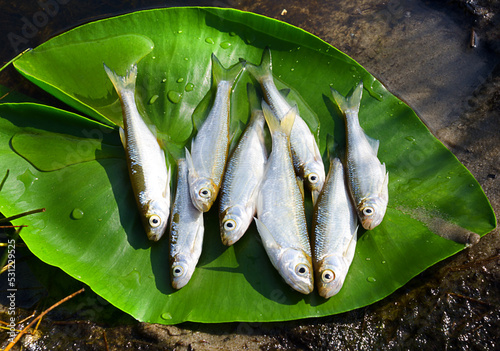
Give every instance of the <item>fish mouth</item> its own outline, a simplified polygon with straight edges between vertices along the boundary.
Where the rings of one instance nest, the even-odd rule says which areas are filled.
[[[147,233],[148,239],[151,241],[155,242],[159,241],[159,240],[161,236],[161,235],[154,233]]]
[[[382,213],[382,215],[379,214],[374,217],[362,217],[360,218],[363,228],[367,230],[371,230],[380,225],[384,217]]]
[[[329,285],[320,285],[318,288],[319,295],[326,299],[327,299],[339,293],[343,285],[344,284],[337,284],[333,285],[331,284]]]
[[[208,212],[212,206],[213,205],[213,201],[212,200],[204,201],[198,200],[200,201],[194,201],[193,203],[194,205],[199,211],[204,212]]]
[[[295,290],[301,293],[306,295],[310,294],[313,290],[313,286],[314,285],[305,283],[299,285],[295,284],[293,287]]]

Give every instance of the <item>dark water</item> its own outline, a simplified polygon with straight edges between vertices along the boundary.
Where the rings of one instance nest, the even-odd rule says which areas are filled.
[[[1,3],[0,28],[4,39],[0,45],[0,60],[7,61],[26,48],[33,47],[70,28],[98,19],[146,8],[186,5],[206,5],[236,8],[255,12],[291,23],[316,35],[350,55],[384,83],[389,90],[408,102],[432,131],[474,175],[485,191],[497,214],[500,208],[499,185],[500,76],[497,68],[499,53],[498,1],[428,1],[416,0],[364,1],[289,1],[285,3],[270,1],[124,1],[120,3],[109,1],[41,0],[37,3]],[[345,349],[360,350],[383,349],[428,349],[491,350],[498,348],[500,324],[500,237],[497,229],[481,239],[478,244],[436,265],[415,278],[392,295],[376,304],[344,314],[321,318],[283,323],[236,323],[209,325],[186,323],[179,326],[160,326],[137,323],[89,291],[51,313],[41,324],[39,334],[26,341],[26,349],[73,350],[125,349],[162,350],[166,349],[193,350],[236,349],[286,350],[307,349],[316,350]],[[25,285],[17,303],[27,317],[36,308],[38,312],[82,285],[38,261],[25,248],[19,267]],[[10,69],[0,73],[0,82],[58,107],[59,102],[23,80]],[[2,300],[1,320],[7,321],[6,302]],[[6,336],[0,334],[0,342],[5,345]]]

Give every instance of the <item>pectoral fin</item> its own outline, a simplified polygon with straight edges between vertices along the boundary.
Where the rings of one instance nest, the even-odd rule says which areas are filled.
[[[359,227],[359,225],[358,225],[355,230],[353,235],[346,250],[343,255],[349,262],[352,262],[353,257],[354,257],[356,245],[357,243],[357,234]]]
[[[124,148],[125,150],[127,146],[126,138],[125,133],[125,132],[123,128],[119,127],[119,131],[120,139]]]
[[[268,250],[276,250],[276,251],[281,249],[281,247],[276,241],[264,223],[258,219],[259,218],[254,217],[254,220],[263,243],[264,247]]]

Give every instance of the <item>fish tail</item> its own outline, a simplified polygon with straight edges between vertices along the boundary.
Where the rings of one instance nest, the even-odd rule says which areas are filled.
[[[266,47],[263,52],[261,62],[259,66],[252,64],[247,64],[246,68],[254,77],[256,79],[260,82],[263,78],[268,77],[272,77],[272,68],[271,53],[270,48]]]
[[[219,81],[229,81],[231,85],[235,82],[237,78],[242,71],[245,66],[245,62],[239,62],[232,66],[227,69],[223,67],[218,58],[212,53],[211,59],[212,61],[212,69],[213,81],[214,85],[218,85]]]
[[[272,111],[269,105],[263,100],[262,103],[262,107],[263,113],[271,133],[272,134],[276,132],[281,132],[290,137],[291,132],[297,113],[297,105],[293,106],[280,120],[276,116]]]
[[[260,115],[262,113],[256,113],[257,111],[261,111],[262,109],[261,103],[261,99],[259,96],[255,87],[252,83],[248,83],[247,86],[247,94],[250,107],[251,111],[251,119],[254,119],[255,117]]]
[[[334,99],[336,103],[340,110],[347,114],[347,112],[357,112],[359,111],[362,94],[363,88],[363,83],[361,80],[360,82],[349,96],[345,97],[341,95],[338,91],[331,87],[331,91]]]
[[[126,90],[135,91],[136,80],[137,74],[137,64],[133,64],[131,68],[126,72],[125,76],[121,76],[116,73],[110,69],[107,65],[103,63],[104,69],[116,90],[121,97],[121,92]]]

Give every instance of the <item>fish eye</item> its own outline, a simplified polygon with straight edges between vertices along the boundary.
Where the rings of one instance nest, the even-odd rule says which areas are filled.
[[[149,223],[152,228],[157,228],[161,223],[161,218],[157,215],[152,215],[149,219]]]
[[[184,269],[183,267],[179,265],[176,265],[172,267],[172,273],[174,277],[179,277],[183,275],[184,273]]]
[[[335,273],[331,270],[324,270],[321,277],[324,283],[328,283],[332,282],[335,278]]]
[[[303,277],[307,275],[309,270],[308,271],[308,267],[304,264],[298,264],[295,268],[295,270],[296,274]]]
[[[374,214],[374,209],[371,207],[365,207],[362,211],[364,216],[370,216]]]
[[[317,183],[319,179],[318,175],[315,173],[310,173],[308,176],[308,181],[313,184]]]
[[[210,190],[206,188],[202,188],[201,190],[200,188],[199,195],[203,198],[207,198],[207,199],[211,197],[211,195],[212,195]]]
[[[233,219],[229,219],[224,222],[223,226],[226,231],[231,231],[235,229],[237,225],[235,221]]]

